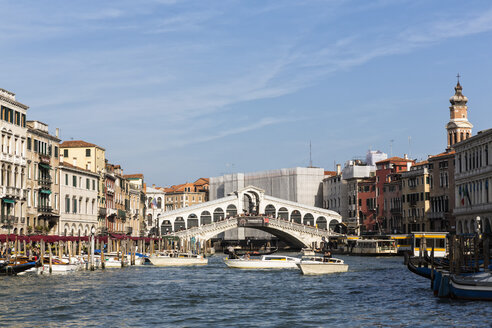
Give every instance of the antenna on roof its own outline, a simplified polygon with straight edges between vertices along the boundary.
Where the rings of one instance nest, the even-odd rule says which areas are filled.
[[[408,155],[410,159],[411,157],[411,136],[408,136],[408,140],[409,148]]]
[[[312,154],[311,139],[310,141],[310,145],[309,143],[310,151],[310,159],[309,166],[310,168],[314,167],[312,165]]]

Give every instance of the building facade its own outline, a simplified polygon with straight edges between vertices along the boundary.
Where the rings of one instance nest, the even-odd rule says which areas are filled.
[[[404,158],[397,157],[393,157],[385,159],[376,163],[376,202],[376,215],[375,219],[377,223],[379,232],[388,232],[392,231],[390,222],[397,222],[398,218],[398,214],[396,212],[392,214],[385,209],[389,206],[385,206],[385,199],[390,202],[389,204],[399,205],[393,201],[392,203],[391,199],[396,197],[396,193],[400,192],[401,190],[397,183],[396,184],[391,184],[391,179],[398,179],[395,175],[409,170],[414,161],[407,158],[407,155],[404,155]],[[388,184],[388,191],[392,188],[391,196],[385,195],[385,185]]]
[[[130,175],[124,175],[123,178],[126,179],[129,190],[129,216],[131,219],[132,236],[143,236],[147,235],[147,230],[146,224],[144,219],[146,215],[145,197],[144,186],[144,178],[143,174],[134,174]]]
[[[60,196],[60,209],[59,228],[56,234],[67,236],[89,236],[91,231],[92,227],[97,228],[98,224],[98,201],[97,203],[98,192],[97,188],[99,180],[98,174],[83,168],[77,167],[65,162],[61,162],[59,166]]]
[[[146,209],[145,213],[146,217],[145,219],[146,235],[156,236],[159,235],[159,218],[165,210],[165,205],[166,195],[163,188],[159,188],[154,185],[152,187],[146,186],[145,189],[145,200]],[[170,222],[165,222],[165,226],[167,227],[171,225]],[[170,231],[162,231],[163,235],[164,234]]]
[[[453,211],[455,204],[455,186],[454,176],[455,150],[428,157],[429,165],[431,176],[430,201],[430,211],[428,215],[429,219],[429,231],[445,231],[454,232],[456,231],[455,222]]]
[[[26,233],[25,229],[26,223],[26,201],[27,197],[26,174],[26,166],[27,162],[26,153],[27,133],[26,118],[26,114],[29,107],[17,101],[14,93],[0,88],[0,124],[2,137],[1,164],[1,188],[0,192],[1,204],[1,227],[2,233]]]
[[[200,178],[196,182],[192,183],[188,183],[172,186],[169,188],[164,188],[165,198],[165,210],[169,211],[202,203],[208,200],[208,179]],[[158,209],[162,206],[159,203],[161,198],[157,198],[157,207]]]
[[[106,209],[105,186],[105,168],[106,164],[105,149],[97,145],[81,140],[74,140],[70,141],[65,141],[60,144],[60,157],[63,157],[64,162],[71,164],[74,166],[83,168],[92,172],[99,174],[98,189],[98,233],[102,233],[105,227],[105,221],[107,217]]]
[[[411,167],[409,171],[401,173],[402,185],[402,209],[404,224],[404,233],[410,233],[416,231],[428,231],[429,227],[430,227],[428,214],[430,207],[430,194],[431,178],[428,161],[417,163]]]
[[[50,135],[47,124],[37,121],[27,121],[27,186],[28,190],[27,199],[27,210],[26,229],[28,233],[37,233],[58,234],[59,228],[60,204],[59,164],[59,144],[60,140],[57,136]]]
[[[456,220],[456,233],[474,233],[479,229],[484,232],[491,232],[492,220],[492,158],[491,154],[492,144],[492,128],[481,132],[476,135],[454,145],[453,146],[456,152],[455,157],[456,164],[455,171],[455,206],[454,213]]]

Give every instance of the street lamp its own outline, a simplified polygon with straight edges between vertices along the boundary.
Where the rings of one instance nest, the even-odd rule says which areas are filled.
[[[481,220],[480,216],[477,216],[476,219],[476,233],[479,235],[481,231]]]
[[[94,257],[95,239],[95,234],[96,230],[94,226],[92,226],[91,231],[91,243],[90,260],[90,270],[93,271],[94,271]]]

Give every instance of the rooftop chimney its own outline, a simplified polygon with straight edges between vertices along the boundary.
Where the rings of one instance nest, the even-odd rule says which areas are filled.
[[[336,171],[337,175],[340,175],[341,173],[341,164],[337,164],[336,167]]]
[[[408,159],[408,154],[404,154],[404,159]]]
[[[58,138],[59,138],[59,128],[56,128],[55,136]]]

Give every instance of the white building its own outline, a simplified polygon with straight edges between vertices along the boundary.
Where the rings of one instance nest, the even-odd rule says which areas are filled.
[[[151,235],[158,234],[158,227],[159,217],[164,214],[165,208],[165,196],[166,194],[162,188],[148,187],[148,185],[145,189],[146,209],[146,216],[145,220],[146,230],[146,235]]]
[[[455,205],[454,214],[456,218],[456,233],[475,233],[479,227],[484,232],[491,232],[492,224],[492,156],[491,152],[492,146],[492,128],[481,132],[476,135],[453,145],[456,152],[455,157]]]
[[[340,214],[342,213],[342,209],[346,207],[347,191],[346,181],[342,179],[341,165],[337,163],[337,170],[334,175],[327,177],[323,179],[323,208],[332,210]]]
[[[0,104],[1,114],[0,118],[1,138],[1,165],[0,188],[1,208],[1,229],[2,233],[10,232],[16,233],[20,232],[21,227],[25,225],[26,215],[26,200],[27,196],[26,179],[26,137],[27,133],[26,120],[26,112],[29,107],[17,101],[14,93],[0,88]]]
[[[98,204],[97,200],[98,194],[98,184],[99,174],[74,166],[65,162],[61,162],[59,167],[60,177],[59,175],[60,187],[60,206],[59,235],[78,236],[89,236],[92,227],[98,228]]]
[[[215,177],[210,178],[209,200],[213,200],[218,199],[226,196],[230,193],[248,186],[254,186],[265,190],[265,194],[282,199],[296,202],[310,206],[322,207],[323,203],[322,190],[322,183],[324,176],[324,168],[313,168],[295,167],[297,168],[281,169],[268,171],[249,173],[238,173]]]

